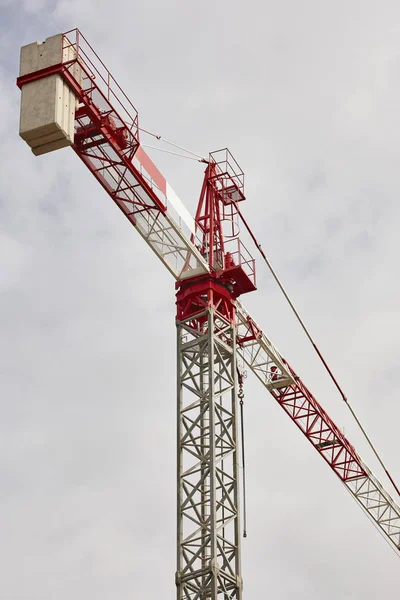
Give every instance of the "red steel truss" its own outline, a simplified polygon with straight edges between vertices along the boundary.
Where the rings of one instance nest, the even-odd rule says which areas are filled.
[[[270,392],[298,427],[339,477],[343,482],[366,475],[355,450],[339,429],[289,365],[283,360],[295,383],[281,388],[272,388]],[[273,372],[272,379],[278,381],[278,376]]]

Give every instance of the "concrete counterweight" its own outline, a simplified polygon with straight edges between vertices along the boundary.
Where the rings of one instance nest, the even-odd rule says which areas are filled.
[[[52,74],[22,85],[19,135],[28,143],[35,155],[40,155],[74,144],[74,129],[75,113],[78,103],[77,97],[64,80],[60,74]],[[72,46],[63,48],[63,35],[59,34],[46,39],[43,43],[36,42],[25,46],[21,48],[20,63],[20,77],[75,59],[75,51]],[[77,62],[72,64],[75,78],[79,81],[79,66]]]

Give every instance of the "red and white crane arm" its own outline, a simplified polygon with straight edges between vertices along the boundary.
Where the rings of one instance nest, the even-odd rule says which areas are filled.
[[[73,135],[69,144],[131,223],[175,278],[180,279],[209,271],[208,265],[191,241],[194,230],[193,220],[164,178],[139,144],[138,114],[135,108],[82,34],[77,29],[48,39],[42,44],[31,44],[22,49],[20,75],[17,82],[22,91],[21,122],[24,116],[29,130],[20,132],[37,156],[60,146],[54,138],[59,133],[42,126],[37,128],[37,133],[32,133],[36,115],[30,113],[32,105],[32,94],[38,93],[33,84],[41,80],[61,77],[75,97],[76,106],[69,106],[69,111],[74,114]],[[59,127],[65,120],[61,114]],[[37,60],[32,60],[32,53]]]
[[[61,44],[59,58],[50,57],[47,61],[45,51],[41,49],[36,64],[23,67],[17,82],[22,91],[22,107],[25,93],[29,101],[29,86],[43,78],[61,77],[76,98],[72,139],[69,144],[177,281],[210,274],[210,265],[200,239],[196,242],[196,226],[193,219],[140,145],[137,111],[78,29],[46,40],[49,48],[53,40]],[[247,365],[302,432],[396,549],[400,550],[400,508],[364,463],[353,447],[237,299],[236,304],[237,350]],[[22,132],[21,136],[30,144],[35,154],[40,154],[60,146],[50,130],[39,130],[36,137]]]
[[[257,377],[331,468],[361,506],[395,547],[400,551],[400,508],[367,466],[350,443],[328,415],[294,371],[247,312],[238,300],[237,314],[238,320],[238,352],[249,368]]]

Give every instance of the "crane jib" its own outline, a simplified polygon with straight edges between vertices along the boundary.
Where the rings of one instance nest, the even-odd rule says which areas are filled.
[[[394,545],[396,549],[400,549],[400,508],[358,454],[355,449],[321,406],[287,362],[250,316],[241,303],[237,302],[238,334],[238,352],[248,366],[340,479],[347,489],[390,542]]]

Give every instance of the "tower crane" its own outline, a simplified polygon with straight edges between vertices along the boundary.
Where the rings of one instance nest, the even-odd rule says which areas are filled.
[[[240,448],[238,430],[242,375],[238,368],[238,359],[242,360],[340,480],[396,551],[400,550],[400,508],[364,462],[351,444],[242,304],[241,296],[256,290],[255,260],[243,244],[238,225],[241,220],[241,203],[245,200],[243,172],[227,148],[213,152],[203,162],[205,172],[195,219],[191,216],[142,146],[137,111],[80,31],[74,30],[22,47],[20,74],[16,82],[22,91],[20,134],[37,156],[69,145],[175,279],[177,347],[177,563],[175,579],[178,600],[242,600],[242,590],[239,474]]]

